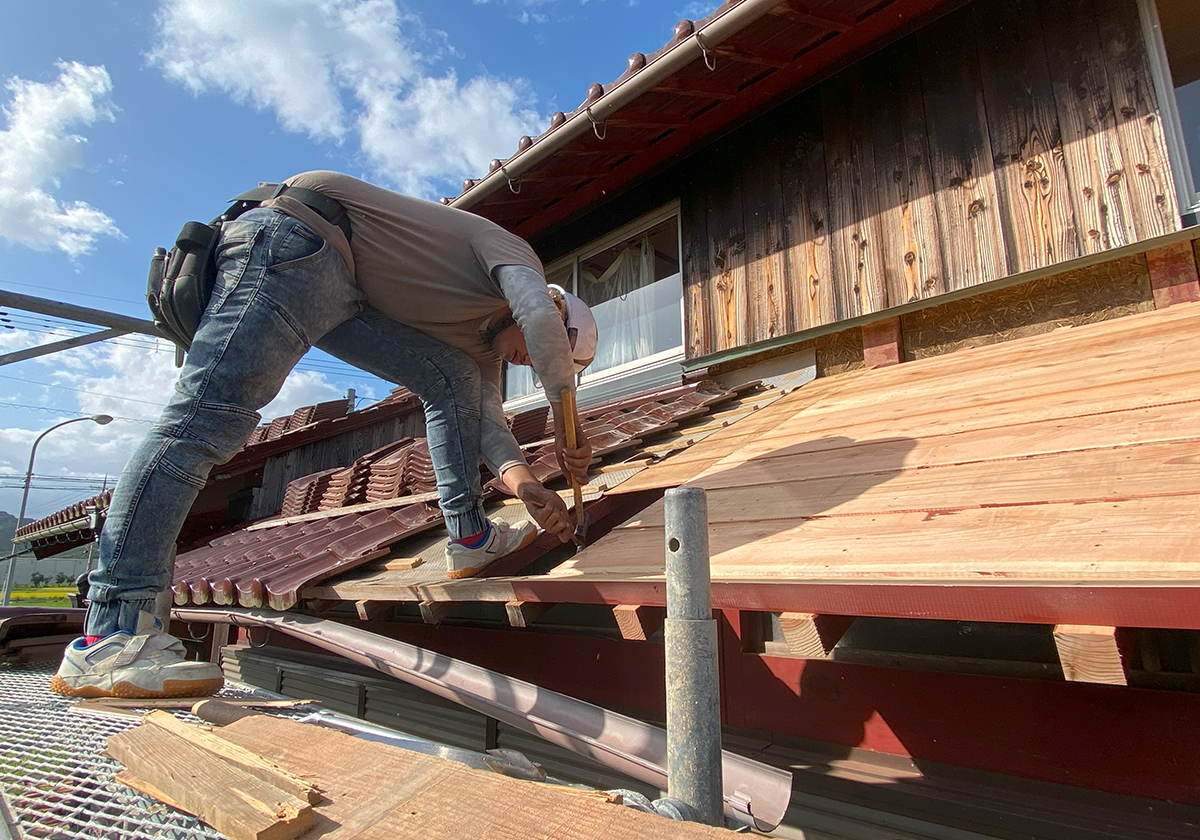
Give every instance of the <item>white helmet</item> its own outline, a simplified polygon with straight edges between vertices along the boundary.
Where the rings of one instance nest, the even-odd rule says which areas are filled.
[[[598,344],[598,328],[594,317],[588,305],[579,298],[556,284],[548,284],[550,295],[563,319],[572,350],[572,358],[575,374],[582,372],[594,359]]]

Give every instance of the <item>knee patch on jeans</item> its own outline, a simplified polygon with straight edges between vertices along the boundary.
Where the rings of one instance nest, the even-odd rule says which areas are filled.
[[[203,486],[207,479],[211,465],[223,464],[242,448],[261,419],[258,414],[239,407],[206,403],[200,403],[194,415],[183,423],[166,425],[162,430],[173,440],[162,460],[162,465],[178,479]]]

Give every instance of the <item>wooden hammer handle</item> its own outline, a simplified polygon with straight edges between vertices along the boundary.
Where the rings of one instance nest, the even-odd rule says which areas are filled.
[[[577,419],[575,401],[575,395],[569,387],[563,390],[561,395],[563,408],[566,444],[568,448],[575,449],[577,444],[576,433]],[[575,510],[577,518],[582,515],[582,487],[572,474],[568,474],[573,490]]]

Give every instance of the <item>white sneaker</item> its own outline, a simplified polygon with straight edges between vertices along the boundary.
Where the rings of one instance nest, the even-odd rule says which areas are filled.
[[[58,672],[51,681],[50,689],[56,693],[73,697],[114,697],[137,698],[206,696],[217,693],[224,685],[222,672],[216,664],[186,660],[186,650],[181,642],[164,631],[161,621],[152,614],[144,611],[139,614],[137,633],[119,631],[86,646],[82,637],[68,645]]]
[[[493,561],[530,544],[537,534],[537,526],[527,519],[511,525],[503,520],[489,520],[489,534],[483,545],[473,549],[459,543],[448,543],[445,551],[447,563],[448,577],[454,579],[474,576]]]

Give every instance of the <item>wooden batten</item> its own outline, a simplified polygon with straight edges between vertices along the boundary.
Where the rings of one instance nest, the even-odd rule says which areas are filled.
[[[618,605],[613,608],[614,617],[623,638],[627,640],[645,641],[662,628],[666,613],[666,608],[641,605]]]
[[[897,364],[904,360],[900,317],[894,317],[864,325],[862,329],[864,358],[865,365],[869,368],[884,367]]]
[[[391,618],[396,607],[396,602],[390,601],[360,600],[355,602],[355,609],[359,619],[364,621],[385,620]]]
[[[1180,303],[1200,301],[1200,280],[1192,241],[1184,241],[1147,251],[1146,258],[1156,310]]]
[[[790,655],[807,658],[826,658],[854,621],[856,617],[793,612],[781,612],[779,616],[779,624]]]
[[[512,600],[505,603],[506,616],[511,627],[518,628],[528,628],[554,605],[550,603],[531,601]]]
[[[324,614],[334,607],[342,603],[342,600],[315,598],[305,598],[304,604],[308,611],[315,616],[320,616]]]
[[[435,625],[440,624],[443,620],[457,609],[460,604],[450,601],[420,601],[419,606],[420,614],[425,623]]]
[[[1071,625],[1060,624],[1055,626],[1053,633],[1065,679],[1073,681],[1120,685],[1127,685],[1126,662],[1127,632],[1111,626]]]
[[[215,664],[220,664],[222,648],[230,643],[232,628],[231,624],[220,622],[216,622],[211,625],[211,631],[209,639],[209,661]]]

